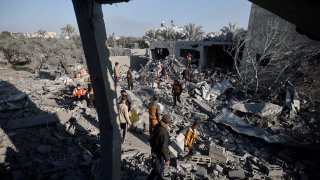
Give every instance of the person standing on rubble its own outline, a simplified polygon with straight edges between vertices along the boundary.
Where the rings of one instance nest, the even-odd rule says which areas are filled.
[[[127,100],[126,96],[122,96],[121,99],[121,101],[119,111],[120,127],[122,131],[122,143],[126,142],[125,141],[126,133],[129,128],[130,128],[131,124],[131,122],[129,116],[128,108],[126,104],[126,100]]]
[[[155,94],[154,97],[154,101],[150,103],[148,107],[149,115],[149,129],[150,139],[153,135],[153,132],[154,128],[158,123],[160,120],[161,112],[159,102],[160,96],[159,94]]]
[[[150,145],[151,145],[152,163],[152,168],[153,168],[147,179],[152,180],[156,177],[158,178],[156,179],[163,179],[163,173],[165,169],[165,167],[170,165],[169,148],[170,137],[169,132],[169,123],[170,125],[172,119],[170,115],[169,114],[165,114],[164,116],[163,114],[162,120],[155,126],[154,130],[154,134],[151,138]]]
[[[195,121],[192,126],[187,129],[185,136],[184,151],[189,151],[188,156],[190,156],[195,155],[195,151],[193,147],[193,145],[196,139],[197,133],[197,131],[200,127],[200,123],[197,121]]]
[[[128,88],[129,90],[133,90],[133,80],[132,67],[130,66],[127,72],[127,76]]]
[[[182,93],[182,86],[178,79],[175,79],[173,84],[172,87],[172,92],[174,101],[174,105],[172,106],[176,106],[176,102],[177,100],[180,104],[181,103],[180,96]]]
[[[126,105],[127,105],[129,113],[131,110],[132,104],[132,100],[130,95],[125,91],[127,90],[121,90],[120,93],[121,94],[120,99],[120,101],[122,97],[126,97]]]
[[[73,96],[75,99],[75,101],[81,101],[85,99],[86,91],[80,84],[77,84],[77,88],[76,86],[73,90]]]
[[[187,63],[188,68],[190,65],[191,67],[192,57],[192,56],[189,52],[186,57]]]
[[[157,77],[158,80],[160,78],[161,70],[162,72],[162,67],[161,62],[159,62],[156,69]]]
[[[88,84],[88,88],[87,91],[88,89],[87,95],[88,101],[87,99],[88,105],[89,109],[90,108],[94,106],[94,95],[93,88],[91,84]]]
[[[114,73],[114,77],[115,87],[117,87],[117,84],[120,78],[120,64],[117,62],[115,62]]]
[[[184,69],[182,73],[182,79],[188,81],[190,80],[190,72],[191,74],[190,69],[189,67],[185,69]]]

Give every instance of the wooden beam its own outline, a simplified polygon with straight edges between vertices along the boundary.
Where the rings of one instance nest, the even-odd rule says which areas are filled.
[[[81,38],[88,68],[95,94],[97,112],[98,112],[100,135],[100,171],[101,179],[120,179],[121,157],[121,138],[120,131],[117,119],[116,93],[112,77],[112,67],[111,62],[109,59],[109,52],[106,46],[106,34],[101,5],[94,2],[94,0],[73,0],[73,3]]]

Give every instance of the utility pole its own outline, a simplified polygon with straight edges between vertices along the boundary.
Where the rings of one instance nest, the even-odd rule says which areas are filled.
[[[87,64],[91,80],[95,95],[96,102],[96,106],[98,114],[100,133],[100,175],[102,180],[109,179],[120,179],[121,157],[121,149],[120,132],[117,120],[116,93],[112,77],[112,67],[111,62],[109,59],[109,52],[106,46],[106,40],[107,40],[105,27],[101,5],[96,3],[94,0],[72,0],[76,16]]]

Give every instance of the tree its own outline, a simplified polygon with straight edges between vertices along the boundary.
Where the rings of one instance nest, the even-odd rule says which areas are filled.
[[[65,34],[70,38],[71,38],[71,36],[75,31],[74,27],[70,24],[66,24],[63,28],[61,28],[62,33]]]
[[[246,31],[242,28],[237,27],[236,24],[237,23],[233,23],[229,22],[228,26],[223,26],[223,28],[219,31],[221,31],[223,35],[227,37],[230,33],[232,39],[230,40],[234,41],[241,36],[243,32],[244,32]]]
[[[269,86],[272,87],[281,80],[288,80],[290,76],[293,72],[301,67],[301,64],[313,57],[320,53],[319,45],[311,46],[308,41],[304,42],[295,40],[287,30],[287,24],[280,23],[278,19],[272,21],[268,21],[266,25],[262,29],[262,33],[256,36],[254,40],[251,36],[241,36],[238,41],[237,45],[229,48],[225,51],[234,59],[235,66],[239,76],[243,83],[256,86],[255,87],[256,94],[259,88],[261,79],[264,77],[275,77],[273,81]],[[246,69],[244,72],[240,72],[237,68],[239,60]],[[243,60],[240,59],[239,54],[243,52]],[[246,48],[243,47],[246,43]]]
[[[161,31],[160,35],[163,39],[163,40],[167,41],[174,40],[176,39],[175,34],[176,36],[176,32],[172,29],[173,28],[167,27]]]
[[[41,29],[36,32],[40,35],[38,36],[44,37],[46,32],[48,31]]]
[[[190,23],[184,26],[184,30],[186,34],[186,38],[190,40],[197,40],[201,39],[204,33],[202,29],[202,26],[199,26],[193,23]]]
[[[12,37],[10,32],[8,31],[2,31],[1,36],[7,38],[8,37]]]

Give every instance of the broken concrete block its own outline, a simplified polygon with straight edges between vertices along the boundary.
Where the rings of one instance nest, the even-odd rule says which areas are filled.
[[[198,112],[194,112],[193,115],[195,119],[200,120],[206,120],[210,117],[206,114]]]
[[[133,150],[131,151],[127,151],[122,153],[121,155],[121,159],[126,159],[124,158],[132,157],[136,155],[141,151],[137,150]]]
[[[272,115],[276,115],[282,112],[282,107],[278,105],[271,103],[266,102],[252,103],[243,103],[237,102],[231,106],[232,109],[246,113],[249,113],[254,114],[259,116],[264,117]]]
[[[228,174],[229,178],[234,179],[244,179],[245,178],[245,174],[243,169],[237,169],[239,170],[229,171]]]
[[[26,128],[37,126],[45,126],[56,123],[60,122],[64,122],[68,121],[71,117],[71,115],[64,111],[60,111],[60,112],[53,114],[44,114],[33,117],[29,117],[21,119],[14,120],[10,120],[7,125],[7,128],[13,130],[13,129]]]
[[[199,175],[204,176],[208,175],[207,174],[207,170],[203,167],[199,166],[197,169],[196,173]]]
[[[228,87],[230,87],[230,85],[229,80],[225,79],[221,82],[216,84],[211,90],[211,100],[216,100],[218,96],[225,92]]]
[[[223,155],[221,156],[216,154],[212,157],[211,157],[213,162],[223,163],[226,164],[229,160],[229,158],[227,156]]]
[[[267,166],[269,173],[268,171],[268,176],[272,177],[277,176],[282,176],[283,174],[283,170],[280,166],[276,165],[269,165]]]
[[[223,167],[221,167],[221,166],[217,164],[215,167],[216,170],[220,173],[224,172],[223,171]]]
[[[204,103],[200,100],[196,99],[192,99],[194,103],[195,103],[199,106],[201,111],[206,114],[210,117],[213,118],[214,116],[214,112],[213,114],[212,108],[211,108],[206,104]]]
[[[39,147],[38,145],[37,152],[43,153],[41,154],[46,154],[51,152],[52,149],[51,145],[40,145]]]
[[[214,156],[216,154],[222,156],[225,154],[225,148],[217,145],[212,145],[211,147],[210,145],[209,156]]]

